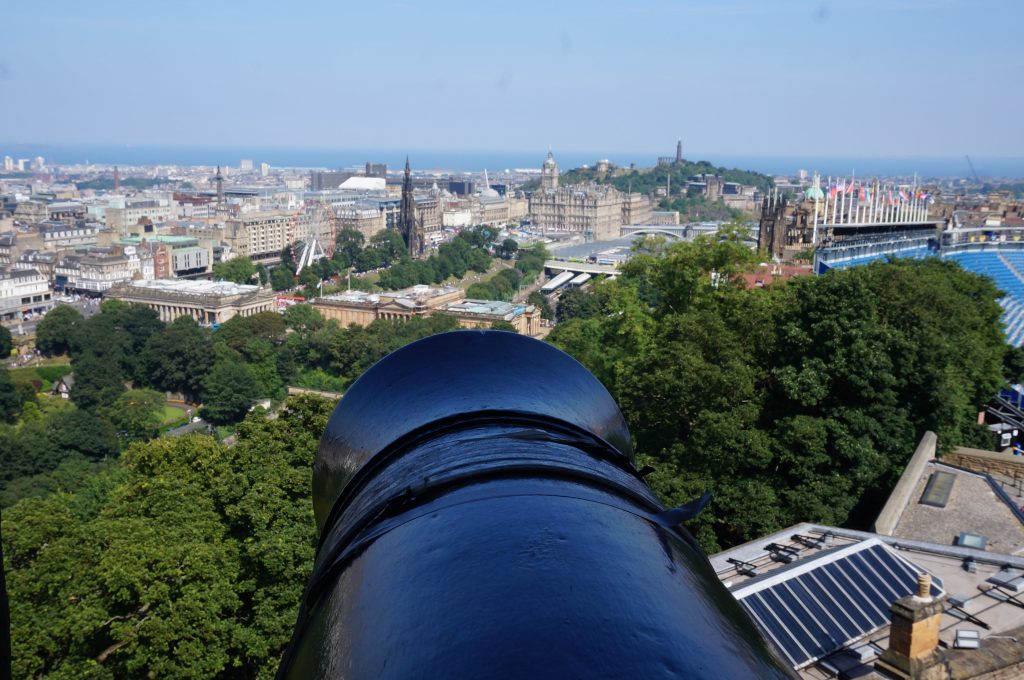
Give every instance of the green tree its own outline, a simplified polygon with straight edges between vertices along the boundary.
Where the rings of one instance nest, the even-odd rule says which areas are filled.
[[[213,274],[215,278],[242,284],[250,284],[257,275],[256,267],[248,257],[235,257],[229,260],[216,263],[213,267]]]
[[[9,330],[4,326],[0,326],[0,358],[5,358],[10,357],[14,347],[12,335]]]
[[[186,398],[196,400],[202,395],[203,379],[213,364],[213,344],[210,331],[203,329],[190,317],[180,317],[147,341],[139,361],[139,376],[144,385],[163,391],[183,394]]]
[[[8,371],[5,367],[0,366],[0,422],[14,422],[17,418],[21,411],[22,405],[22,399],[18,393]]]
[[[91,352],[73,360],[74,374],[74,382],[70,394],[71,399],[79,409],[90,411],[112,404],[125,389],[123,376],[119,365],[106,360]]]
[[[276,291],[280,291],[289,289],[295,286],[294,271],[286,268],[285,266],[281,265],[270,270],[269,278],[272,288]]]
[[[371,237],[368,248],[377,252],[379,256],[381,264],[378,266],[388,266],[398,261],[407,255],[407,250],[402,236],[395,229],[385,229]]]
[[[571,288],[562,292],[557,305],[557,317],[561,323],[576,318],[584,319],[596,317],[605,313],[605,300],[599,291],[587,292],[579,288]]]
[[[344,228],[339,230],[336,236],[336,246],[333,258],[341,269],[353,266],[360,252],[364,246],[365,239],[362,233],[356,229],[350,228]]]
[[[1,534],[12,607],[12,650],[15,677],[131,677],[148,674],[163,677],[272,677],[294,624],[299,601],[313,562],[316,534],[308,494],[312,457],[334,403],[304,396],[291,401],[275,421],[253,417],[238,426],[236,446],[225,447],[204,436],[165,438],[129,448],[118,466],[92,475],[88,483],[66,493],[23,501],[3,513]]]
[[[119,448],[116,432],[112,424],[101,414],[90,413],[81,409],[58,410],[45,419],[51,448],[63,453],[76,452],[87,458],[100,459],[116,455]]]
[[[257,381],[248,366],[240,362],[228,360],[221,360],[215,363],[203,382],[204,393],[202,415],[215,424],[235,422],[241,419],[259,396]]]
[[[1009,361],[999,323],[997,292],[991,282],[938,260],[878,264],[757,289],[745,289],[740,275],[755,258],[735,234],[719,240],[699,239],[691,244],[646,243],[623,270],[620,280],[596,284],[591,292],[568,293],[563,301],[575,311],[554,329],[549,339],[583,362],[609,387],[625,414],[643,460],[658,469],[649,481],[667,503],[683,503],[710,489],[716,500],[693,526],[707,549],[738,543],[802,520],[864,527],[872,521],[925,429],[936,431],[944,447],[976,442],[981,433],[974,420],[978,409],[1002,386]]]
[[[114,403],[102,410],[125,442],[144,441],[157,437],[163,418],[164,395],[149,389],[126,390]]]
[[[313,307],[307,304],[297,304],[286,307],[283,317],[286,328],[302,333],[306,333],[322,329],[326,322],[321,314]]]
[[[354,265],[355,270],[359,272],[365,272],[385,265],[385,260],[381,251],[372,247],[367,247],[362,250],[356,258]]]
[[[504,259],[514,258],[519,248],[518,243],[513,239],[507,238],[502,241],[502,243],[495,246],[495,255]]]
[[[503,331],[517,333],[518,331],[515,326],[511,323],[504,320],[500,320],[493,323],[490,330]]]
[[[528,296],[527,301],[528,303],[537,307],[540,309],[542,319],[550,320],[554,318],[550,303],[545,295],[539,291],[534,291]]]
[[[76,332],[78,327],[83,321],[82,315],[73,307],[66,305],[58,305],[48,312],[36,328],[36,348],[46,356],[51,356],[69,353],[76,342]]]
[[[220,326],[214,335],[215,339],[226,344],[233,349],[240,350],[253,338],[263,339],[274,345],[282,343],[286,332],[286,325],[284,317],[276,312],[262,312],[249,316],[235,316]]]

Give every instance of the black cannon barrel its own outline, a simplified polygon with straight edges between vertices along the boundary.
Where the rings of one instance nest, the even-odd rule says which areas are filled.
[[[635,469],[628,430],[619,409],[601,383],[575,360],[549,345],[511,333],[462,330],[411,343],[377,363],[351,387],[330,418],[314,464],[314,511],[322,536],[291,644],[281,662],[280,678],[682,678],[791,678],[720,581],[688,531],[673,522]]]

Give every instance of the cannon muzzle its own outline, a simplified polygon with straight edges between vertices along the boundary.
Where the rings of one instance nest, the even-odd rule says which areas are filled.
[[[314,464],[314,512],[321,535],[314,569],[303,599],[293,639],[280,665],[280,678],[791,678],[718,578],[688,530],[675,524],[686,513],[667,513],[636,470],[628,429],[614,400],[596,378],[572,358],[547,344],[503,331],[462,331],[425,338],[390,354],[365,373],[345,395],[330,418]]]

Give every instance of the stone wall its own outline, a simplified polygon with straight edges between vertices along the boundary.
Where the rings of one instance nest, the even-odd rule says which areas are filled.
[[[935,458],[937,443],[937,438],[934,432],[928,431],[924,435],[884,507],[875,522],[874,527],[875,532],[884,535],[891,535],[901,515],[909,502],[912,493],[927,463]]]
[[[951,452],[940,457],[943,462],[980,473],[997,474],[1011,478],[1024,477],[1024,456],[1018,456],[1008,453],[981,450],[962,447],[958,447]]]

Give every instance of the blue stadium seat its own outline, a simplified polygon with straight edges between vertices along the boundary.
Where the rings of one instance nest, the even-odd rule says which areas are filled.
[[[1008,342],[1014,346],[1020,346],[1024,340],[1024,251],[1009,251],[963,252],[946,254],[943,258],[955,261],[967,270],[990,277],[1005,294],[1000,303],[1003,309],[1002,320]]]

